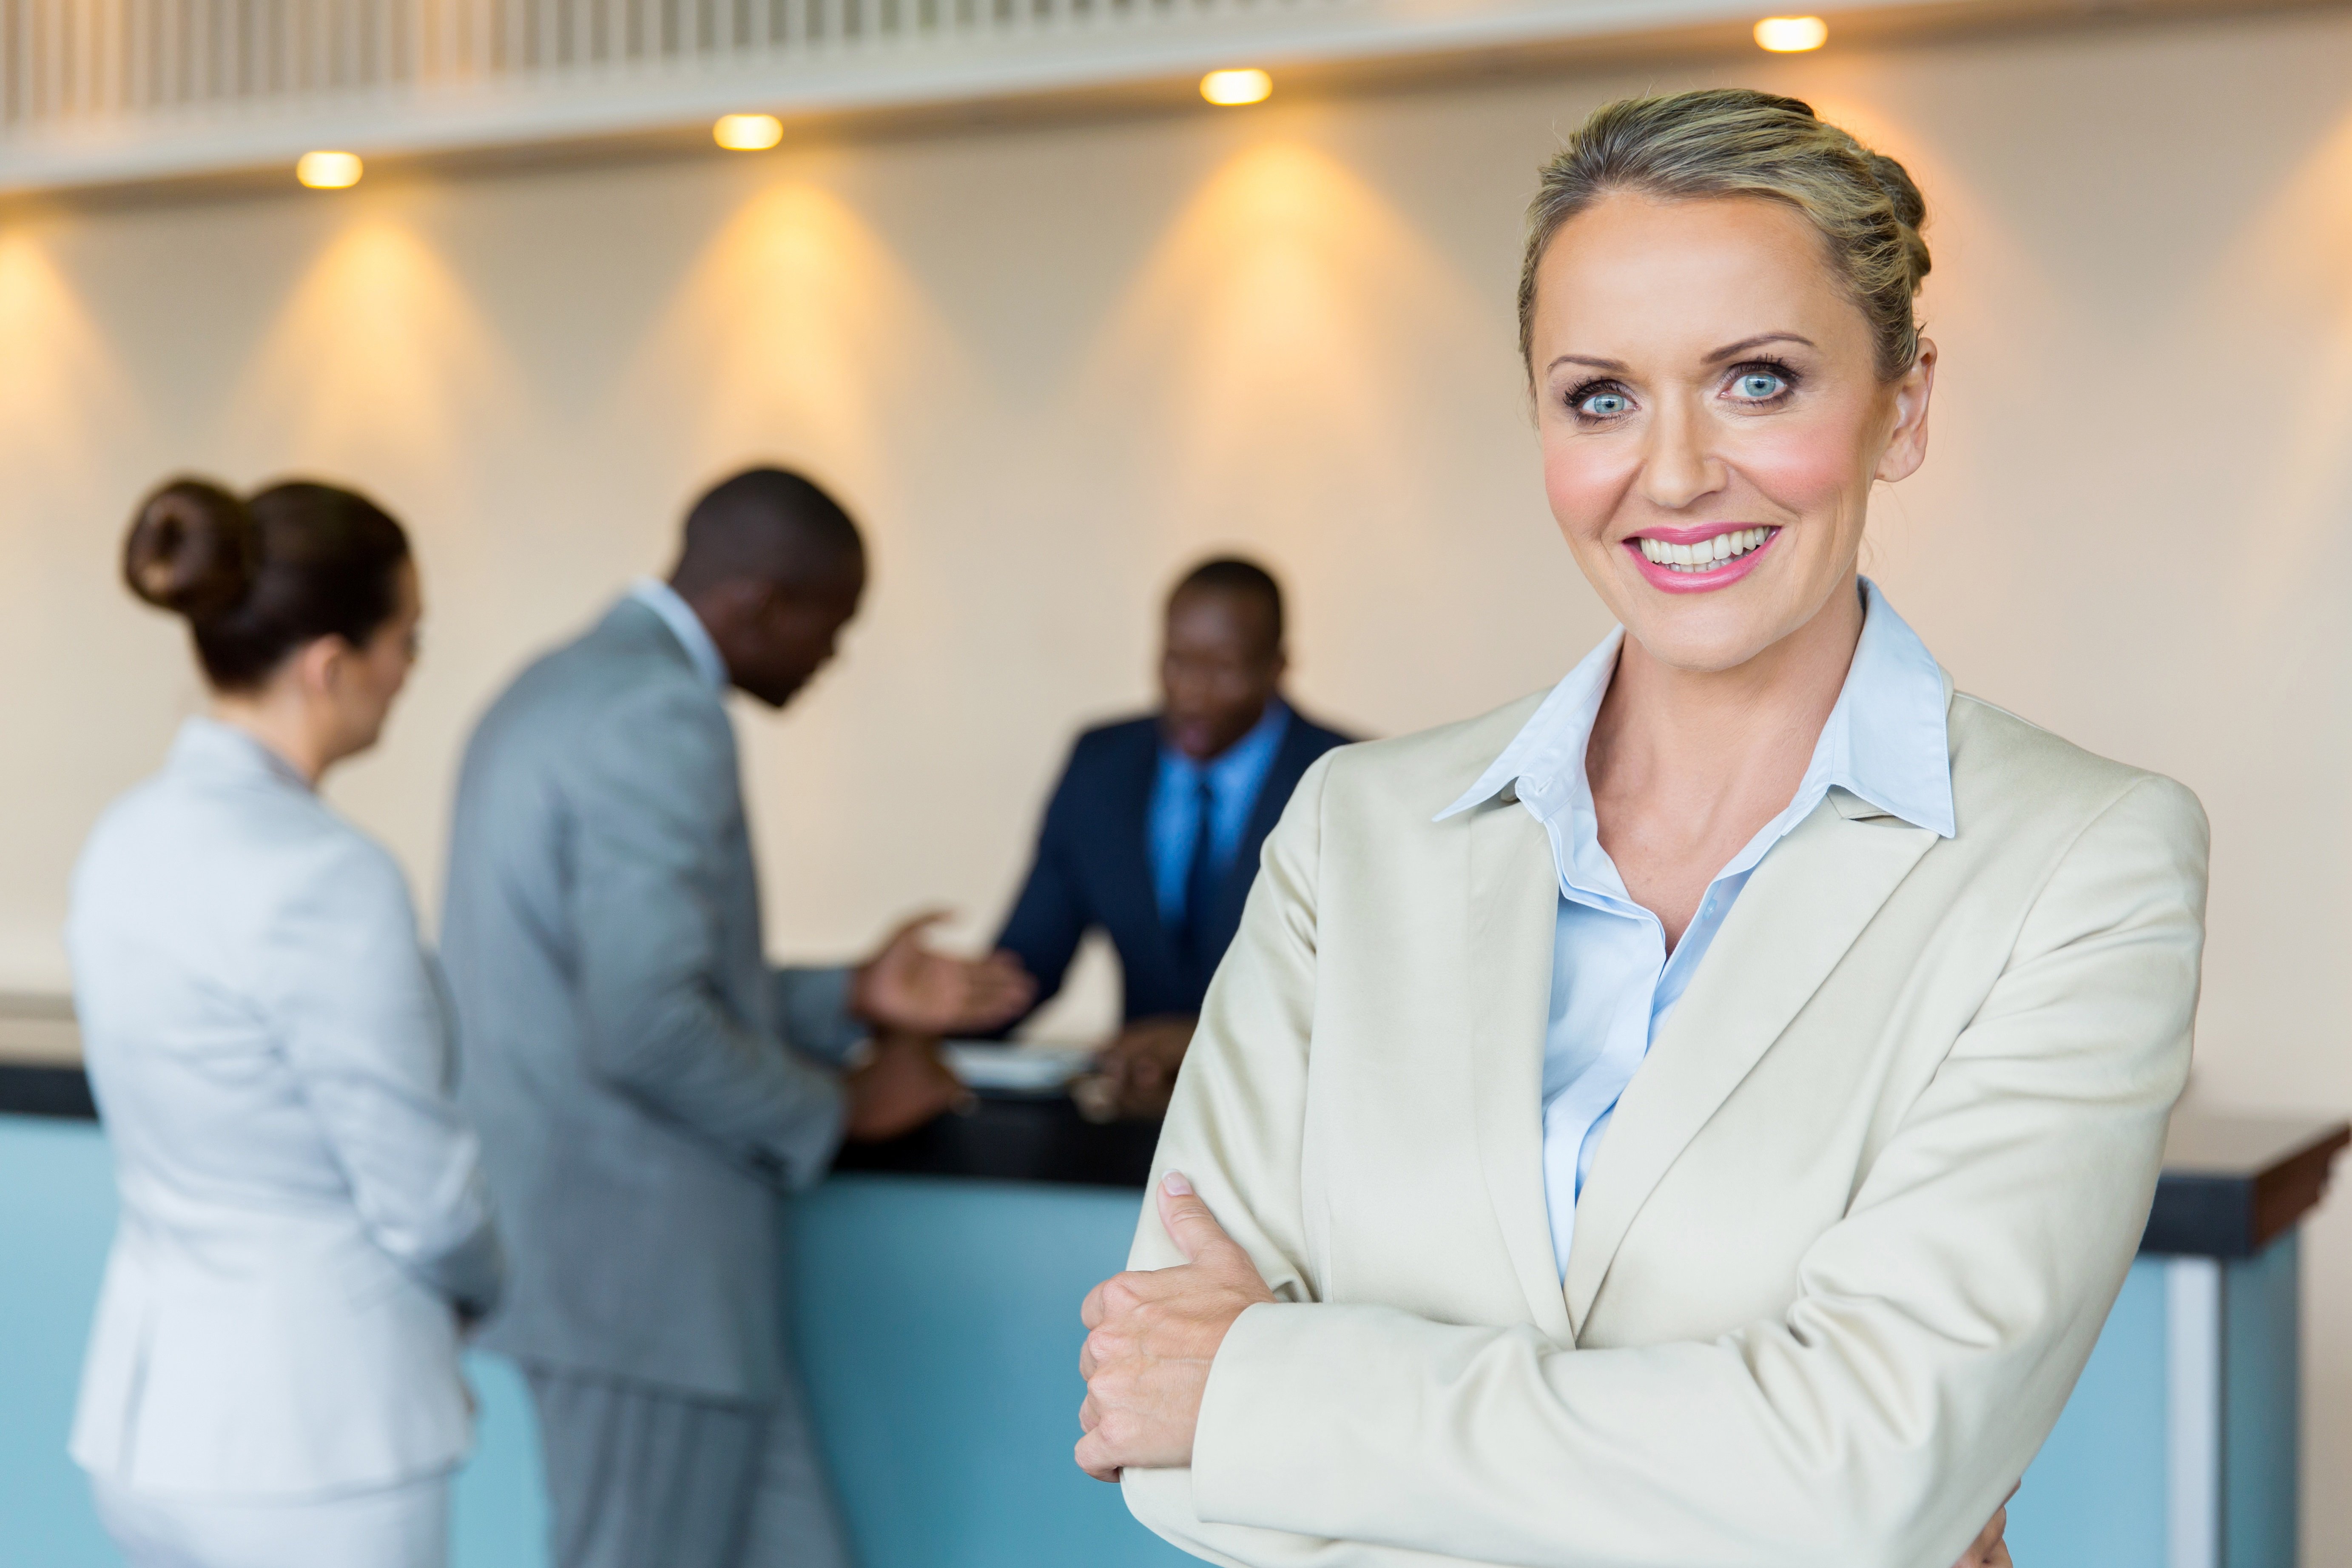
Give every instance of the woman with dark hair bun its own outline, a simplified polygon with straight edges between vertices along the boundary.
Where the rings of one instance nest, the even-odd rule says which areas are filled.
[[[116,1159],[122,1213],[93,1328],[71,1445],[110,1534],[141,1568],[437,1568],[447,1560],[447,1479],[470,1443],[470,1404],[457,1367],[462,1326],[495,1301],[502,1267],[471,1136],[453,1108],[446,1016],[403,876],[391,856],[319,798],[317,782],[332,765],[373,745],[415,658],[422,601],[404,532],[366,497],[319,483],[282,483],[244,500],[209,481],[182,478],[142,503],[124,544],[123,575],[136,596],[186,618],[212,696],[209,715],[186,721],[162,772],[111,805],[90,837],[75,874],[68,934],[88,1069]]]

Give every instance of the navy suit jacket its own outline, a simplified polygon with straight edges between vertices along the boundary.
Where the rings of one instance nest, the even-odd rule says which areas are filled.
[[[1158,719],[1149,716],[1092,729],[1080,735],[1046,809],[1033,868],[997,943],[1016,954],[1038,984],[1037,1006],[1058,992],[1085,931],[1098,926],[1109,935],[1123,969],[1123,1016],[1129,1021],[1161,1014],[1198,1014],[1209,979],[1237,929],[1246,895],[1258,868],[1261,847],[1307,769],[1318,757],[1352,738],[1314,723],[1296,710],[1208,914],[1200,967],[1186,963],[1159,914],[1150,855],[1148,819],[1160,743]]]

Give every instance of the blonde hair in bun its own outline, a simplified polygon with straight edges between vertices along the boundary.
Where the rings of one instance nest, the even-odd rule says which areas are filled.
[[[1563,225],[1606,195],[1627,192],[1670,199],[1745,195],[1783,202],[1802,213],[1821,234],[1831,264],[1873,327],[1879,375],[1890,381],[1908,371],[1919,353],[1916,300],[1932,261],[1920,232],[1927,219],[1924,198],[1900,162],[1865,148],[1845,131],[1821,121],[1802,100],[1745,89],[1718,89],[1614,101],[1595,111],[1542,171],[1538,192],[1531,205],[1518,293],[1520,353],[1530,373],[1538,268],[1547,247]]]

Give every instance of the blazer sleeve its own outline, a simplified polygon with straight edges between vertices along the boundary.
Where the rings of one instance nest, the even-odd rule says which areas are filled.
[[[2202,811],[2178,784],[2143,775],[2090,819],[2047,879],[1985,1001],[1874,1162],[1845,1215],[1801,1258],[1792,1308],[1714,1341],[1626,1349],[1561,1349],[1531,1329],[1452,1325],[1369,1304],[1252,1307],[1234,1325],[1213,1366],[1190,1472],[1149,1472],[1129,1485],[1138,1513],[1173,1540],[1232,1563],[1467,1562],[1593,1568],[1704,1562],[1727,1568],[1934,1568],[1955,1558],[2028,1463],[2058,1415],[2127,1270],[2158,1170],[2166,1117],[2184,1081],[2200,978],[2207,837]],[[1246,931],[1255,972],[1284,973],[1280,1005],[1221,1009],[1215,1047],[1180,1088],[1168,1152],[1213,1181],[1202,1189],[1262,1259],[1293,1271],[1297,1224],[1297,1175],[1271,1137],[1296,1121],[1298,922],[1255,912]],[[1138,1262],[1173,1260],[1147,1206]]]
[[[720,990],[730,920],[740,917],[719,901],[730,879],[729,857],[740,854],[737,759],[724,712],[698,692],[665,686],[610,711],[585,742],[573,781],[575,825],[571,895],[587,1064],[605,1082],[736,1160],[793,1187],[821,1178],[840,1139],[844,1112],[841,1089],[832,1074],[799,1057],[727,1004]]]
[[[1070,826],[1084,752],[1075,749],[1046,807],[1030,871],[994,945],[1016,955],[1037,986],[1029,1012],[1034,1013],[1059,992],[1092,915],[1071,864]],[[1011,1030],[1017,1019],[998,1033]]]
[[[355,836],[325,847],[268,927],[262,992],[285,1055],[374,1244],[471,1315],[496,1304],[504,1268],[474,1137],[451,1098],[453,1061],[445,1000],[418,938],[413,907],[403,874],[384,851]]]
[[[867,1038],[870,1030],[850,1012],[849,1003],[855,971],[851,966],[779,966],[771,971],[771,991],[775,1016],[787,1045],[835,1068],[845,1065],[856,1047]]]

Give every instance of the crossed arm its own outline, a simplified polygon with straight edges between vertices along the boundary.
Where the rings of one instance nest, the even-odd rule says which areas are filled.
[[[1602,1349],[1558,1346],[1528,1326],[1439,1322],[1378,1303],[1318,1301],[1307,1270],[1300,1137],[1317,952],[1315,808],[1306,787],[1270,848],[1242,938],[1213,991],[1162,1149],[1201,1193],[1164,1192],[1139,1232],[1138,1264],[1089,1296],[1079,1462],[1097,1477],[1120,1476],[1138,1516],[1198,1555],[1243,1568],[1559,1563],[1597,1568],[1704,1561],[1763,1568],[2000,1563],[2000,1507],[2072,1385],[2128,1258],[2168,1108],[2179,1085],[2194,999],[2203,883],[2202,820],[2186,792],[2153,783],[2116,800],[2051,875],[2000,979],[1864,1177],[1848,1212],[1797,1259],[1798,1296],[1781,1321],[1753,1322],[1710,1341]]]
[[[1186,1260],[1160,1270],[1124,1272],[1095,1287],[1083,1302],[1081,1318],[1089,1331],[1079,1361],[1088,1391],[1081,1407],[1077,1464],[1097,1480],[1118,1481],[1125,1468],[1171,1469],[1190,1468],[1201,1409],[1216,1352],[1235,1321],[1252,1306],[1276,1302],[1247,1253],[1231,1239],[1181,1173],[1170,1173],[1154,1193],[1161,1224]],[[2014,1568],[2005,1543],[2006,1499],[1953,1568]]]

